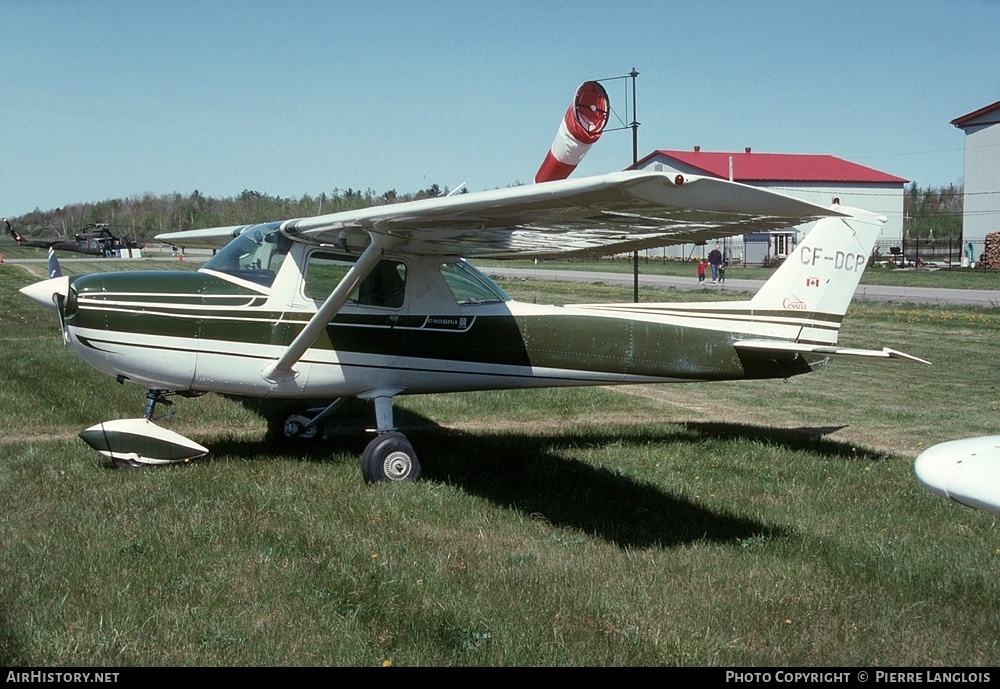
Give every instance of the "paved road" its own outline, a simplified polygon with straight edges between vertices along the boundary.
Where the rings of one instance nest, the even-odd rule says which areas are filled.
[[[968,290],[937,288],[896,287],[868,285],[860,285],[855,295],[855,300],[952,305],[970,305],[991,308],[1000,307],[1000,290]],[[600,282],[611,285],[633,286],[633,274],[594,271],[559,270],[539,268],[515,268],[491,267],[482,269],[487,275],[511,278],[523,277],[549,280],[591,283]],[[695,278],[640,274],[640,284],[649,287],[667,288],[671,287],[682,290],[696,290],[704,287],[736,291],[755,292],[763,285],[763,280],[728,279],[725,285],[714,286],[709,283],[699,284]],[[98,258],[61,258],[60,262],[78,262],[110,260]],[[8,259],[8,263],[46,262],[46,259]],[[178,260],[167,255],[146,256],[152,260]],[[199,259],[203,260],[211,253],[206,251]]]
[[[855,299],[887,302],[962,305],[972,305],[984,307],[1000,307],[1000,291],[878,286],[861,284],[855,295]],[[491,268],[482,269],[487,275],[511,278],[524,277],[533,277],[537,279],[592,283],[597,282],[616,285],[633,286],[633,276],[629,273],[615,273],[595,271],[558,270],[538,268]],[[640,285],[661,288],[671,287],[682,290],[696,290],[704,287],[737,291],[755,292],[764,284],[763,280],[728,279],[724,285],[699,284],[695,278],[640,274]]]

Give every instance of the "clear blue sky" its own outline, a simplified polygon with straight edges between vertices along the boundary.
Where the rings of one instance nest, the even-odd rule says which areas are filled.
[[[717,150],[832,154],[931,186],[961,182],[963,134],[948,122],[1000,99],[1000,3],[994,0],[910,1],[625,2],[397,2],[378,0],[359,2],[139,2],[47,0],[0,0],[0,214],[12,216],[78,202],[175,192],[230,197],[248,189],[289,197],[349,188],[412,192],[433,184],[482,190],[531,180],[579,83],[638,70],[639,155],[661,148]],[[576,176],[618,170],[631,163],[631,132],[607,132],[576,172]],[[625,118],[624,81],[608,84],[614,107]]]

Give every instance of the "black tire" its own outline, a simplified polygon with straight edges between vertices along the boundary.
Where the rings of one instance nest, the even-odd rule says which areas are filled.
[[[324,435],[324,430],[321,424],[314,426],[303,432],[299,429],[310,421],[309,417],[295,411],[278,414],[269,418],[268,423],[268,436],[273,440],[284,442],[307,443],[313,443],[322,440]]]
[[[415,481],[419,479],[422,472],[422,468],[411,443],[401,432],[389,432],[378,436],[369,443],[364,452],[362,459],[362,474],[368,483]]]

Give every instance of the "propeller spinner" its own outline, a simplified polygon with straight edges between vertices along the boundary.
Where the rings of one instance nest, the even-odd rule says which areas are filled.
[[[70,278],[63,275],[54,251],[50,247],[48,265],[49,279],[34,283],[20,289],[21,293],[45,307],[54,309],[57,314],[64,342],[69,341],[65,312],[65,306],[70,290]]]

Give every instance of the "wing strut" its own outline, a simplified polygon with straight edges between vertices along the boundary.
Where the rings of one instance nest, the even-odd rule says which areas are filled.
[[[371,242],[358,259],[303,329],[278,359],[273,363],[267,365],[262,371],[263,379],[273,383],[294,375],[293,367],[315,341],[346,302],[348,298],[361,283],[374,269],[391,240],[388,236],[371,233]]]

